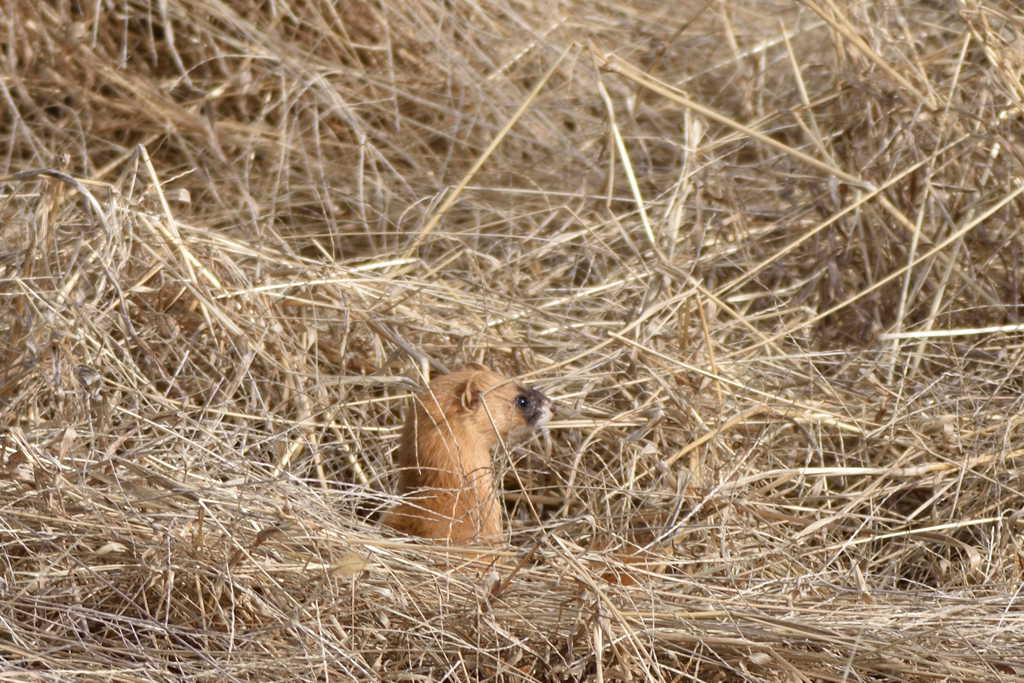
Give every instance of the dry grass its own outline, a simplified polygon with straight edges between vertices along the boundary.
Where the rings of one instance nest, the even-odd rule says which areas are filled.
[[[2,313],[4,370],[0,384],[0,648],[5,680],[569,680],[1004,681],[1024,676],[1024,626],[1018,593],[1024,568],[1022,383],[1024,16],[1013,0],[585,3],[305,2],[11,2],[0,13]],[[374,523],[393,491],[391,463],[403,401],[421,377],[476,359],[534,381],[564,408],[549,434],[499,456],[514,547],[484,560],[388,535]]]

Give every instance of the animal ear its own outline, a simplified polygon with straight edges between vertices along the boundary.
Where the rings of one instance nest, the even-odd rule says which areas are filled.
[[[482,390],[475,373],[467,379],[460,392],[460,403],[464,409],[471,412],[475,410],[481,401]]]
[[[480,363],[474,362],[468,362],[465,366],[466,369],[485,372],[491,372],[491,369],[484,365]]]

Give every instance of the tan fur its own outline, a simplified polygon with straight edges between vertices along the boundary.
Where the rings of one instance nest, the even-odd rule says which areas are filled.
[[[384,520],[384,524],[402,532],[439,541],[460,544],[472,542],[494,545],[504,543],[499,506],[495,497],[490,448],[517,432],[528,431],[543,425],[555,413],[551,401],[539,393],[480,365],[474,364],[466,369],[434,379],[426,390],[415,398],[403,429],[397,460],[400,470],[399,493],[406,497]],[[527,397],[536,409],[528,412],[516,405],[517,397]]]

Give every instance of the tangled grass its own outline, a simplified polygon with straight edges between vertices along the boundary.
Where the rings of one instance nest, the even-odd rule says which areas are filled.
[[[0,383],[0,648],[5,680],[581,680],[1004,681],[1024,676],[1024,627],[1018,595],[1024,563],[1021,405],[1024,113],[1024,13],[1010,0],[607,3],[288,2],[10,2],[0,12],[0,86],[3,373]],[[512,545],[484,555],[393,536],[375,523],[393,501],[392,460],[404,401],[426,377],[473,359],[527,379],[557,400],[561,414],[546,434],[497,454]]]

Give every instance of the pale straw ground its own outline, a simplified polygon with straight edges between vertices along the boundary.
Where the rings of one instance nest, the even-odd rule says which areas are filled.
[[[0,388],[0,681],[494,680],[499,681],[1007,681],[1024,677],[1022,391],[1024,13],[1014,0],[689,0],[677,3],[363,1],[9,0],[0,10],[0,312],[4,366]],[[404,400],[423,378],[472,359],[523,377],[558,401],[561,413],[548,433],[498,453],[512,547],[478,559],[387,534],[376,522],[393,500],[392,461]]]

